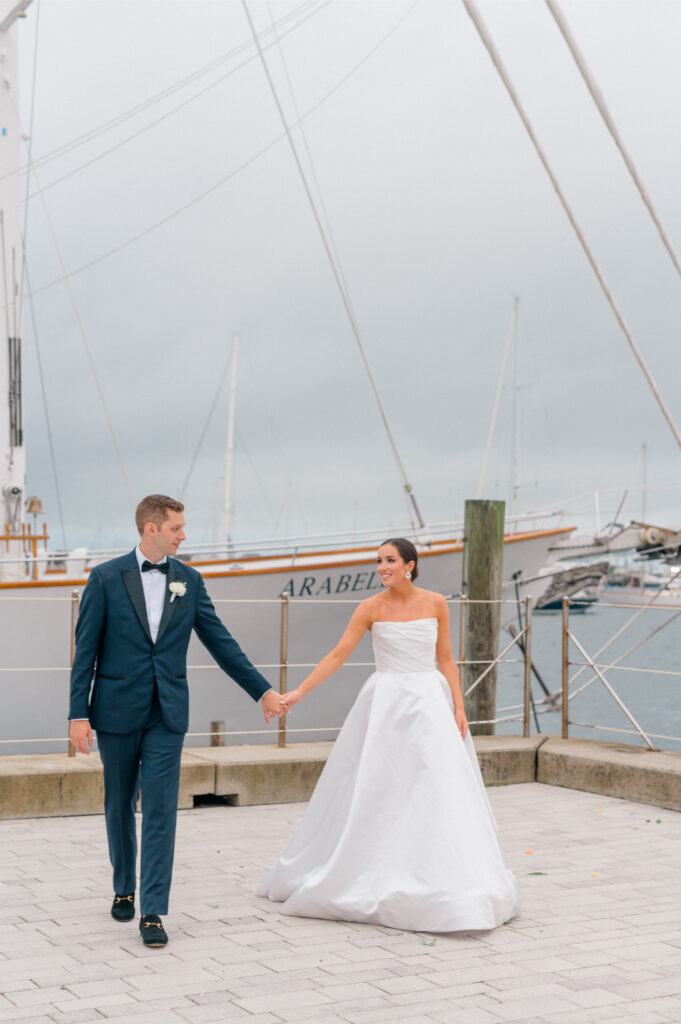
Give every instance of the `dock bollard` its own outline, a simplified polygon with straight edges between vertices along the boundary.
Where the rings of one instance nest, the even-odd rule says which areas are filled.
[[[75,655],[75,633],[79,610],[79,591],[72,591],[71,608],[70,654],[70,665],[73,666]],[[69,738],[68,747],[68,757],[75,757],[76,751]]]
[[[287,685],[287,657],[288,635],[288,595],[282,592],[281,599],[280,649],[280,662],[279,691],[281,696],[286,693]],[[286,715],[282,713],[279,717],[278,748],[286,748]]]

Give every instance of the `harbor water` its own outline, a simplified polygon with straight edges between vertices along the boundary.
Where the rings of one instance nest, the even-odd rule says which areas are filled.
[[[668,738],[651,739],[657,748],[681,751],[681,740],[667,737],[681,737],[681,608],[649,608],[640,615],[635,607],[595,605],[586,612],[570,614],[570,630],[590,657],[600,666],[611,665],[632,648],[636,647],[616,668],[602,673],[644,731]],[[636,733],[615,731],[635,729],[602,682],[591,669],[586,668],[570,686],[570,694],[587,684],[569,703],[570,736],[639,745],[646,744]],[[532,658],[550,691],[561,690],[562,617],[560,612],[534,613],[532,627]],[[522,703],[523,667],[520,663],[500,666],[497,704],[499,717],[503,716],[502,708]],[[559,709],[553,713],[538,713],[540,732],[550,735],[561,735],[562,717]],[[571,641],[569,677],[572,681],[584,662],[583,656]],[[518,733],[518,722],[498,724],[496,732],[506,734]],[[533,676],[532,693],[538,712],[543,691]],[[596,658],[597,652],[631,620],[631,625]],[[534,716],[531,721],[532,733],[537,731]]]

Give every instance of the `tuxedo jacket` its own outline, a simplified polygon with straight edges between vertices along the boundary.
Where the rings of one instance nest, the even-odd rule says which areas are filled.
[[[192,629],[221,668],[227,673],[257,702],[271,686],[249,660],[216,614],[200,573],[176,559],[168,558],[164,606],[156,641],[151,638],[139,565],[134,551],[93,568],[83,594],[76,629],[76,650],[71,675],[69,719],[89,719],[93,729],[121,734],[134,732],[144,727],[150,711],[156,681],[164,723],[171,732],[185,733],[188,726],[188,692],[186,657]],[[169,588],[174,580],[185,583],[185,593],[173,598]]]

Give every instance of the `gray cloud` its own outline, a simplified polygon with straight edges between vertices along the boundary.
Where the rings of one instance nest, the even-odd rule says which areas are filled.
[[[422,509],[431,521],[461,517],[464,499],[475,494],[513,295],[520,294],[522,505],[526,510],[602,489],[611,515],[621,490],[634,479],[641,442],[650,444],[651,516],[675,516],[679,455],[462,4],[423,0],[379,50],[304,125],[366,346]],[[238,419],[236,534],[243,538],[306,527],[318,531],[404,522],[406,507],[379,417],[288,148],[281,141],[228,183],[148,236],[71,280],[135,493],[179,489],[227,360],[232,331],[243,334]],[[679,421],[681,287],[543,3],[479,3],[546,148],[674,413]],[[240,5],[194,0],[79,3],[56,0],[41,6],[33,151],[35,158],[139,102],[250,38]],[[278,136],[281,130],[260,66],[254,61],[183,110],[44,194],[70,270],[98,257],[198,195]],[[675,53],[681,8],[657,2],[567,2],[563,5],[673,237],[681,238],[679,108],[681,78]],[[126,544],[131,537],[131,509],[68,298],[61,284],[35,298],[70,543]],[[405,2],[346,2],[327,4],[282,44],[297,103],[307,110],[366,54],[411,6]],[[226,387],[186,494],[195,539],[208,540],[226,429]],[[56,511],[29,319],[25,316],[29,491],[41,494],[54,532]],[[39,198],[30,203],[28,251],[34,289],[60,275]],[[165,111],[189,89],[39,171],[44,185]],[[511,394],[505,391],[486,493],[507,498],[510,473]],[[36,10],[21,26],[23,105],[28,112]],[[289,117],[295,116],[283,66],[274,50],[267,54]],[[249,4],[261,32],[270,23],[267,3]],[[270,6],[278,19],[296,6],[279,0]],[[573,521],[588,524],[584,508],[574,508]]]

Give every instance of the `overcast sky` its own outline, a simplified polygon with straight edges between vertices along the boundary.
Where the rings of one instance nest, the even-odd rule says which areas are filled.
[[[20,78],[25,131],[33,118],[27,250],[68,545],[121,546],[133,541],[132,506],[78,325],[81,319],[136,501],[151,490],[179,494],[227,364],[234,330],[241,332],[233,534],[238,538],[402,524],[408,517],[400,480],[355,343],[240,0],[35,0],[20,28]],[[625,488],[631,492],[621,518],[640,517],[641,444],[648,444],[648,520],[681,527],[681,457],[463,4],[452,0],[248,0],[287,120],[304,119],[293,135],[313,187],[316,178],[367,352],[420,507],[429,522],[462,518],[464,500],[475,495],[514,296],[519,295],[520,509],[561,507],[579,528],[593,528],[593,491],[600,490],[602,518],[612,517]],[[547,8],[541,0],[479,0],[479,5],[550,159],[677,421],[681,421],[681,284]],[[672,238],[681,247],[680,4],[658,0],[562,0],[568,18]],[[24,392],[29,492],[41,496],[55,545],[61,537],[30,311],[26,302]],[[221,493],[228,404],[225,383],[185,494],[191,541],[208,542]],[[510,498],[512,389],[508,372],[484,496]],[[78,315],[63,281],[46,208],[70,279]],[[55,156],[55,151],[114,120],[115,124]]]

